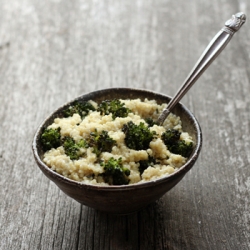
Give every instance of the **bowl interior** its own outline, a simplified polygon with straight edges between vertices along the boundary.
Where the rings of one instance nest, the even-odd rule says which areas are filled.
[[[168,96],[150,91],[143,90],[139,89],[123,88],[113,88],[109,89],[105,89],[96,91],[80,96],[69,102],[60,107],[49,116],[40,126],[36,135],[36,137],[40,137],[43,129],[53,122],[56,117],[62,117],[62,111],[69,106],[76,100],[84,101],[93,100],[98,103],[104,100],[117,98],[126,99],[132,99],[139,98],[143,99],[147,98],[156,100],[159,104],[163,103],[167,103],[171,98]],[[180,103],[178,103],[174,108],[172,112],[173,113],[181,117],[183,130],[188,132],[193,138],[197,145],[197,135],[201,134],[201,130],[197,120],[194,116],[185,106]],[[38,154],[41,157],[44,153],[38,140],[36,146],[37,146]]]

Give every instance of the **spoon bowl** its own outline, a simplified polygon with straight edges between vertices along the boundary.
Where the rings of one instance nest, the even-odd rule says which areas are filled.
[[[42,172],[52,181],[66,194],[82,204],[102,211],[119,214],[125,214],[134,212],[139,210],[163,196],[168,191],[174,187],[186,174],[193,166],[197,159],[201,149],[202,143],[202,133],[198,122],[194,115],[183,105],[179,103],[174,107],[172,111],[175,115],[179,116],[182,121],[183,130],[189,133],[192,137],[194,141],[194,147],[192,152],[186,163],[179,169],[175,172],[171,174],[156,180],[147,182],[127,185],[109,186],[102,186],[90,185],[71,180],[57,173],[47,166],[42,160],[44,152],[40,141],[40,137],[44,128],[51,124],[56,117],[62,116],[62,111],[76,101],[87,101],[92,100],[98,103],[104,100],[117,98],[126,99],[135,99],[140,98],[144,100],[146,98],[155,100],[159,104],[169,102],[171,98],[165,95],[146,90],[126,88],[110,88],[96,91],[80,96],[59,108],[46,118],[39,127],[34,137],[32,147],[35,160]]]

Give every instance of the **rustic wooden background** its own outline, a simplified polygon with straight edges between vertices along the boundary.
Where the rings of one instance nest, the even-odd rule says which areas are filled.
[[[42,174],[36,165],[31,150],[31,142],[38,126],[49,113],[62,104],[82,94],[95,90],[108,87],[131,87],[142,88],[173,95],[179,87],[208,43],[230,17],[241,10],[248,15],[250,11],[250,0],[195,0],[191,1],[179,0],[109,0],[105,1],[91,0],[0,0],[0,167],[1,171],[0,184],[0,249],[94,249],[133,249],[177,249],[212,249],[239,249],[243,250],[250,249],[250,156],[249,152],[250,140],[250,27],[247,21],[220,56],[199,80],[182,101],[197,116],[203,131],[203,148],[198,162],[179,184],[158,201],[139,212],[128,216],[117,216],[104,214],[81,205],[64,194]]]

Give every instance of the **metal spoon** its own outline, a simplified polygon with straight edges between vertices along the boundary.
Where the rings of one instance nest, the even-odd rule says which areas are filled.
[[[209,44],[199,59],[194,67],[191,71],[181,87],[170,101],[159,117],[158,122],[161,126],[173,108],[180,100],[203,73],[226,46],[233,36],[241,27],[245,23],[246,19],[246,15],[241,12],[232,16],[232,18],[226,22],[224,27],[218,32]]]

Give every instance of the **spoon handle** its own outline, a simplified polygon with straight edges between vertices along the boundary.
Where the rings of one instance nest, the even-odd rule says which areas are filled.
[[[183,84],[172,99],[170,101],[159,117],[157,122],[161,125],[167,117],[173,108],[180,100],[203,73],[226,46],[231,39],[235,32],[237,32],[240,28],[246,21],[246,15],[241,12],[232,16],[232,18],[226,22],[224,27],[218,32],[209,44],[186,79]]]

